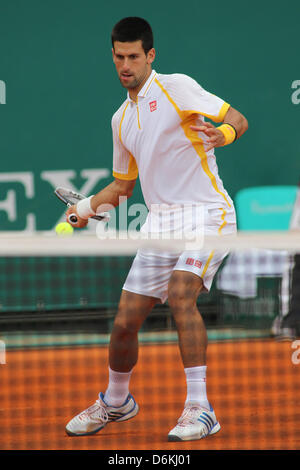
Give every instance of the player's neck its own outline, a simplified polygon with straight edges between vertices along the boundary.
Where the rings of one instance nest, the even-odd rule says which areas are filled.
[[[139,85],[138,87],[128,90],[129,91],[129,95],[131,99],[135,102],[137,102],[137,98],[138,94],[145,84],[149,78],[152,72],[152,69],[150,68],[146,75],[144,79]]]

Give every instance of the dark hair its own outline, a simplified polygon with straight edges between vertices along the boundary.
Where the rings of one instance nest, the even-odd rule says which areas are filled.
[[[142,41],[142,46],[146,55],[153,46],[153,35],[151,27],[147,21],[141,18],[137,17],[128,17],[119,21],[114,27],[111,34],[112,46],[114,47],[114,41],[125,42],[134,42],[140,40]]]

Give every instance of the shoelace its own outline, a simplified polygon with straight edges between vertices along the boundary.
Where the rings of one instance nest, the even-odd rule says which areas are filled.
[[[178,424],[182,426],[185,426],[190,424],[194,424],[197,419],[199,416],[199,407],[195,406],[191,406],[185,408],[181,416],[178,420]]]
[[[83,412],[81,415],[82,418],[88,417],[90,419],[95,422],[106,423],[108,420],[108,416],[106,408],[102,405],[99,399],[97,399],[94,405],[93,405]]]

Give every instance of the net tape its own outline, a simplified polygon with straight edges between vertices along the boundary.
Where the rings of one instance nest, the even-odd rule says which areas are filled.
[[[0,256],[71,256],[75,254],[79,256],[126,255],[134,255],[138,249],[147,248],[169,251],[182,251],[204,249],[231,251],[239,252],[251,249],[274,250],[281,250],[296,253],[300,252],[300,231],[288,232],[239,232],[235,235],[217,236],[208,236],[196,238],[166,239],[160,238],[159,234],[150,236],[137,233],[131,234],[127,232],[121,232],[103,235],[99,238],[92,234],[80,232],[72,237],[58,237],[50,232],[33,234],[4,233],[0,234]]]

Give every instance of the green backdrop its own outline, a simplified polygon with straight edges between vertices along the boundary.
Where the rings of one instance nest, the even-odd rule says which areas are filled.
[[[258,185],[297,184],[300,176],[300,62],[298,49],[300,4],[298,0],[286,2],[257,1],[203,2],[192,0],[185,2],[177,0],[142,2],[136,0],[107,2],[95,0],[0,0],[0,230],[52,230],[64,211],[52,194],[55,184],[70,183],[75,189],[95,192],[111,181],[112,148],[111,131],[111,116],[126,97],[126,91],[121,88],[111,58],[110,32],[115,22],[126,16],[141,16],[147,18],[153,27],[157,57],[154,67],[156,71],[163,73],[181,72],[192,76],[205,88],[226,100],[248,117],[249,130],[236,144],[216,150],[220,173],[226,188],[233,198],[239,189]],[[132,202],[142,202],[142,196],[138,185],[133,197]]]

